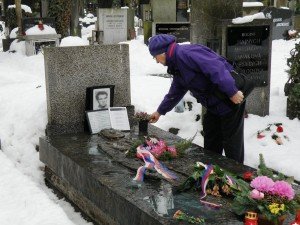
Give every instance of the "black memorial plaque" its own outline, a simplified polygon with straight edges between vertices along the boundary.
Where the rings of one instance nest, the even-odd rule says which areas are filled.
[[[255,86],[258,87],[267,86],[268,84],[269,59],[270,53],[269,45],[270,37],[270,25],[263,25],[261,26],[236,26],[227,28],[227,43],[226,58],[230,61],[239,69],[244,73],[251,77],[251,79],[255,81]]]
[[[292,10],[273,7],[268,7],[264,9],[263,12],[264,13],[266,18],[271,19],[272,19],[273,24],[272,37],[273,40],[277,39],[281,39],[286,38],[285,36],[287,31],[292,29],[292,17],[293,13]]]
[[[179,43],[186,42],[190,42],[190,24],[188,23],[156,23],[155,30],[156,34],[169,34],[173,35],[177,38],[177,42]]]

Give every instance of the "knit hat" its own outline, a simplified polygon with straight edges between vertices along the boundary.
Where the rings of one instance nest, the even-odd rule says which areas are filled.
[[[149,43],[149,50],[151,55],[155,57],[157,55],[167,52],[168,48],[170,44],[176,41],[176,37],[172,35],[164,34],[159,34],[150,38]]]

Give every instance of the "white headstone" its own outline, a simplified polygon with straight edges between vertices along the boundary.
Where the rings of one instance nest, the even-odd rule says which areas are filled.
[[[125,9],[107,9],[99,8],[97,12],[98,22],[97,20],[98,25],[98,29],[103,32],[103,44],[116,44],[120,42],[128,40],[127,39],[128,34],[127,25],[127,10]]]

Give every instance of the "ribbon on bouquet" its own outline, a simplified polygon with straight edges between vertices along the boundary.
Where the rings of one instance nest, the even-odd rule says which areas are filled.
[[[138,147],[137,148],[137,156],[143,159],[145,165],[138,168],[137,173],[134,179],[134,180],[139,181],[143,181],[144,179],[144,175],[146,171],[146,169],[153,169],[153,168],[160,174],[167,179],[177,179],[176,175],[167,169],[168,168],[161,163],[146,149],[140,146]]]
[[[205,170],[201,180],[201,186],[202,192],[200,196],[200,202],[205,205],[209,207],[218,209],[219,208],[223,205],[220,204],[217,204],[213,203],[203,200],[207,195],[206,191],[206,187],[208,183],[210,174],[214,173],[213,172],[213,165],[205,165]]]

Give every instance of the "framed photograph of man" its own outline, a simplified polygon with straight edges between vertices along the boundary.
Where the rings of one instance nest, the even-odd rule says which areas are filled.
[[[98,86],[88,87],[86,90],[86,110],[95,110],[108,109],[108,108],[113,106],[114,90],[114,85],[106,85],[104,86]]]

